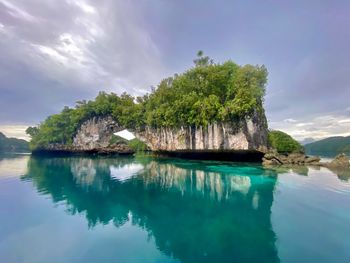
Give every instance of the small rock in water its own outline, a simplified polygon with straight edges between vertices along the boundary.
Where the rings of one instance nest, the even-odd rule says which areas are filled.
[[[286,155],[271,152],[266,154],[265,155],[263,159],[263,165],[282,165],[286,164],[291,165],[289,164],[296,165],[320,165],[320,158],[318,157],[309,157],[302,153],[293,153]]]
[[[314,157],[308,157],[306,158],[305,163],[309,163],[308,164],[312,163],[316,163],[320,162],[321,158],[316,156]]]
[[[345,168],[349,168],[349,158],[343,153],[338,155],[337,155],[334,160],[329,163],[328,162],[328,166],[333,167]]]

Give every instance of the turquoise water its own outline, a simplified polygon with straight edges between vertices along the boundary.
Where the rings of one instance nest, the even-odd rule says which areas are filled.
[[[267,170],[258,165],[191,161],[171,159],[131,158],[44,158],[25,156],[0,157],[0,261],[8,263],[15,262],[212,262],[350,262],[350,176],[348,172],[300,167],[289,169]]]

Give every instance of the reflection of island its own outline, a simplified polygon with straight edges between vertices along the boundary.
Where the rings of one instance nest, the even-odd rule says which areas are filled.
[[[65,201],[71,214],[84,212],[91,227],[99,223],[106,224],[112,221],[117,227],[130,220],[135,225],[145,229],[153,236],[159,249],[165,254],[178,259],[182,262],[262,262],[261,259],[268,259],[268,262],[278,262],[275,244],[275,236],[271,226],[270,216],[276,177],[274,172],[264,175],[262,168],[251,166],[233,168],[228,166],[206,165],[199,163],[163,160],[158,161],[152,160],[138,162],[131,158],[111,159],[65,158],[31,158],[28,165],[28,173],[23,179],[32,180],[40,193],[50,195],[54,202]]]

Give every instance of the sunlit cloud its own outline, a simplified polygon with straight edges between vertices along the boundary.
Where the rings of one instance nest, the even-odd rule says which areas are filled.
[[[304,140],[305,138],[322,139],[327,137],[336,136],[346,136],[350,135],[350,120],[347,116],[329,115],[322,116],[318,116],[307,120],[303,119],[290,123],[270,122],[271,129],[275,129],[284,131],[291,135],[296,139],[300,141]]]
[[[2,132],[6,136],[12,138],[12,137],[26,140],[30,140],[30,138],[25,132],[25,130],[29,127],[25,125],[0,125],[0,132]]]
[[[283,121],[286,123],[293,123],[298,122],[294,119],[290,118],[286,119]]]
[[[29,21],[34,21],[36,20],[35,17],[30,14],[23,9],[17,6],[13,3],[15,1],[8,2],[10,1],[5,0],[1,0],[0,2],[7,7],[9,11],[8,12],[11,16]]]
[[[77,1],[69,1],[69,3],[77,6],[83,10],[83,11],[87,13],[92,14],[96,13],[96,9],[92,6],[88,4],[84,1],[79,1],[75,0]]]

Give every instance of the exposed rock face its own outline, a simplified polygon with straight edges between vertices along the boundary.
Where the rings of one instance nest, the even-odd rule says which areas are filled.
[[[252,116],[228,123],[214,123],[205,127],[158,128],[158,129],[147,127],[141,130],[134,131],[136,137],[147,144],[152,151],[163,152],[179,152],[183,151],[192,152],[209,152],[214,151],[223,153],[230,152],[234,152],[242,154],[248,153],[252,154],[257,153],[261,154],[267,150],[267,122],[264,114],[255,112]],[[114,133],[125,129],[109,115],[105,117],[95,117],[85,121],[81,125],[73,139],[73,145],[50,145],[45,149],[41,149],[46,151],[69,152],[94,152],[101,153],[124,152],[133,152],[126,144],[110,146],[110,141]],[[260,155],[259,160],[262,160]]]
[[[48,145],[44,148],[37,149],[32,153],[37,154],[42,154],[40,153],[51,154],[91,153],[106,154],[131,154],[135,152],[125,143],[120,143],[112,145],[109,143],[114,133],[125,129],[119,125],[112,117],[108,116],[106,117],[94,117],[82,123],[75,136],[73,139],[73,145],[59,144],[57,143]]]
[[[263,166],[279,166],[302,165],[309,165],[322,167],[326,167],[337,174],[340,177],[346,178],[350,177],[350,167],[349,158],[344,153],[336,156],[335,159],[330,162],[321,162],[321,157],[311,156],[311,157],[301,153],[292,153],[287,155],[281,154],[274,152],[269,152],[264,155],[263,160]]]
[[[73,146],[77,149],[86,151],[96,149],[102,149],[110,147],[110,141],[112,137],[113,133],[123,130],[124,128],[119,125],[112,117],[108,116],[106,117],[94,117],[82,123],[75,136],[73,140]]]
[[[332,168],[348,168],[350,167],[349,163],[349,159],[344,153],[336,156],[334,160],[326,165]]]
[[[215,123],[202,128],[202,126],[196,127],[164,128],[159,128],[157,129],[146,127],[144,131],[140,131],[136,132],[136,136],[147,144],[152,151],[188,151],[223,150],[230,151],[239,150],[260,151],[265,152],[267,149],[267,125],[265,115],[254,113],[251,117],[240,120],[236,122],[228,123]]]
[[[266,166],[273,165],[321,165],[319,157],[311,157],[304,155],[306,154],[298,153],[292,153],[288,155],[286,155],[275,153],[268,153],[264,155],[263,160],[263,165],[268,165]]]

